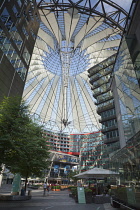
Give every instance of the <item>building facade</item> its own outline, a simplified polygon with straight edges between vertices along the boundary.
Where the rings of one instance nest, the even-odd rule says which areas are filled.
[[[79,161],[79,157],[73,156],[74,155],[65,154],[61,152],[57,152],[51,151],[50,157],[49,161],[51,162],[49,170],[45,171],[45,176],[47,180],[49,183],[60,184],[70,184],[71,181],[69,177],[70,172],[79,170],[78,169]]]
[[[0,2],[0,100],[5,96],[9,96],[16,95],[22,96],[22,94],[29,66],[30,61],[32,54],[39,26],[39,22],[38,13],[36,6],[35,1],[13,0],[11,1],[5,0]]]
[[[103,142],[102,137],[103,134],[99,131],[100,132],[89,133],[80,135],[80,145],[81,143],[80,150],[80,171],[85,171],[90,169],[94,167],[103,167],[103,161],[102,157],[104,146]]]
[[[108,167],[109,152],[104,154],[104,150],[108,148],[107,147],[105,143],[104,145],[103,139],[103,135],[101,131],[97,132],[81,134],[72,134],[68,135],[61,133],[57,133],[51,132],[45,131],[47,132],[43,132],[48,139],[48,143],[50,144],[51,152],[54,153],[61,153],[62,155],[66,154],[69,155],[73,155],[74,158],[78,157],[79,159],[79,164],[78,168],[80,171],[84,171],[90,169],[94,167]]]
[[[140,1],[133,1],[130,12],[130,17],[128,22],[126,26],[126,31],[122,40],[118,53],[116,61],[114,68],[114,75],[112,83],[112,90],[114,94],[115,98],[115,102],[117,118],[118,122],[118,127],[120,142],[121,149],[117,152],[111,157],[111,168],[116,170],[120,172],[121,178],[121,184],[132,183],[135,185],[139,185],[140,176],[139,172],[140,158],[140,101],[140,95],[139,72],[140,68],[139,63],[140,39],[140,25],[139,18]]]
[[[95,103],[97,107],[97,112],[101,117],[102,118],[98,121],[102,124],[102,126],[101,130],[104,135],[102,137],[104,144],[106,144],[106,149],[107,149],[113,152],[118,149],[119,149],[119,139],[118,126],[115,106],[113,93],[112,93],[110,85],[110,79],[112,75],[113,71],[113,67],[115,62],[116,57],[116,53],[114,55],[103,61],[97,65],[93,67],[88,70],[89,74],[90,81],[92,92],[93,90],[93,95],[96,99],[97,100]]]

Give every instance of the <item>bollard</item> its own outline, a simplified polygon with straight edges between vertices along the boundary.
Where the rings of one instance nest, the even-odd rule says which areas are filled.
[[[28,196],[31,196],[31,192],[33,191],[29,190],[28,191]]]

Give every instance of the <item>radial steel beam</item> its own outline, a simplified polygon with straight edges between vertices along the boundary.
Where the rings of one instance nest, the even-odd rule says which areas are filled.
[[[52,12],[55,11],[66,11],[70,8],[76,8],[79,12],[80,13],[90,15],[88,16],[98,15],[104,18],[105,20],[103,21],[111,26],[117,27],[121,29],[123,32],[124,26],[124,24],[122,27],[122,21],[126,22],[125,21],[128,15],[128,13],[121,7],[115,3],[109,0],[99,0],[92,8],[91,2],[90,0],[86,0],[86,5],[84,6],[80,4],[85,2],[85,0],[74,2],[71,0],[69,0],[69,3],[61,3],[63,2],[59,0],[55,1],[51,1],[40,1],[38,4],[38,8],[41,9],[48,9],[52,11]],[[114,13],[112,13],[109,15],[107,11],[106,5],[113,7],[115,9]],[[102,11],[100,11],[96,8],[100,5],[101,5]],[[116,21],[116,18],[116,14],[118,14],[118,17]],[[122,18],[120,14],[124,15],[123,16]],[[85,6],[88,4],[90,6]]]

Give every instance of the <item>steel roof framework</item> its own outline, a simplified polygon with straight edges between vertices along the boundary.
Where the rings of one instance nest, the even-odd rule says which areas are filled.
[[[127,16],[127,12],[111,1],[107,0],[92,1],[88,0],[74,1],[69,0],[65,1],[62,0],[52,1],[43,0],[38,2],[38,8],[40,15],[41,23],[31,61],[28,75],[23,96],[30,104],[31,113],[39,118],[46,126],[49,129],[71,133],[75,133],[92,132],[100,129],[99,118],[96,112],[96,109],[90,88],[87,72],[88,69],[116,53],[118,48]],[[108,6],[114,9],[110,12],[108,12]]]

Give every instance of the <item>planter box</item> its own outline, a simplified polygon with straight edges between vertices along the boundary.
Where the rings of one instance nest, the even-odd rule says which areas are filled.
[[[110,196],[101,196],[103,195],[99,196],[101,195],[96,196],[98,195],[94,196],[94,203],[99,204],[110,203]]]
[[[31,196],[27,196],[13,195],[0,195],[0,201],[23,201],[31,199]]]
[[[60,191],[60,189],[55,189],[55,191]]]
[[[85,193],[86,203],[93,203],[93,199],[92,194],[88,194],[87,196]]]

